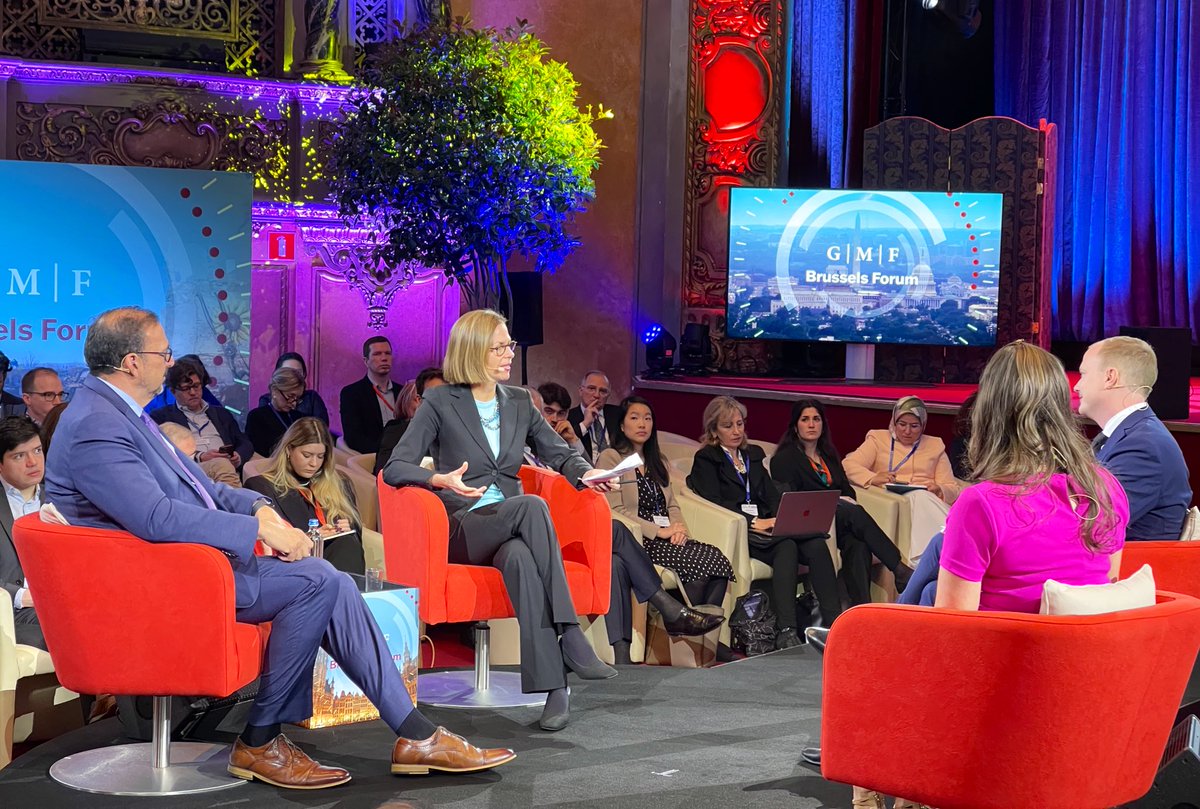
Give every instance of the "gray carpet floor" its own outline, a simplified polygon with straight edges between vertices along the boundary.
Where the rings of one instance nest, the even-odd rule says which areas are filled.
[[[329,807],[397,809],[435,807],[575,807],[579,809],[740,807],[803,809],[843,809],[850,804],[850,787],[825,782],[816,770],[798,762],[800,749],[818,739],[820,720],[820,658],[804,646],[703,671],[640,666],[622,667],[617,679],[584,683],[572,677],[572,723],[559,733],[541,732],[535,724],[541,709],[517,709],[483,714],[431,708],[427,715],[481,745],[511,746],[520,754],[514,762],[484,775],[396,777],[387,773],[393,735],[379,722],[319,730],[287,729],[288,735],[318,760],[347,767],[355,779],[345,787],[313,792],[285,791],[256,783],[209,795],[156,800],[97,796],[61,788],[46,777],[49,764],[68,753],[121,742],[118,720],[107,720],[34,749],[0,772],[0,807],[117,807],[162,804],[178,807]]]

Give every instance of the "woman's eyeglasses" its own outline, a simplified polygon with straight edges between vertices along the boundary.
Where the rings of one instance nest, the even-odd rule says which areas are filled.
[[[515,353],[515,350],[518,345],[517,341],[510,341],[510,342],[492,346],[489,349],[494,355],[501,356],[507,352],[511,352]]]

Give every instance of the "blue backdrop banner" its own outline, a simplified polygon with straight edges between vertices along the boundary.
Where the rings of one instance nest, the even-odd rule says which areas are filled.
[[[117,306],[136,305],[155,311],[162,321],[176,357],[186,353],[199,354],[215,381],[214,392],[229,408],[243,413],[247,402],[250,293],[252,176],[239,173],[0,161],[0,243],[5,247],[0,272],[0,348],[14,364],[5,388],[18,395],[20,378],[30,367],[49,366],[57,369],[68,392],[79,384],[86,373],[82,353],[87,326],[98,313]]]

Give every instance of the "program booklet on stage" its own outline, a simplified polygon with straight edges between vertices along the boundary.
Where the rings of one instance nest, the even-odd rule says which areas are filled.
[[[592,476],[588,478],[588,482],[596,482],[613,480],[621,477],[624,473],[637,468],[643,465],[643,461],[638,453],[634,453],[623,460],[615,467],[610,470],[599,470],[601,474]]]

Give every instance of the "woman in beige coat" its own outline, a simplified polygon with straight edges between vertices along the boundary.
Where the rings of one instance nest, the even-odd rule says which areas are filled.
[[[927,408],[917,396],[906,396],[897,401],[892,413],[890,430],[869,430],[863,444],[844,458],[843,465],[848,478],[854,485],[864,488],[896,484],[923,487],[903,494],[910,501],[912,517],[909,563],[919,557],[933,536],[942,529],[950,506],[959,494],[960,485],[955,477],[942,439],[924,434],[927,421]]]

